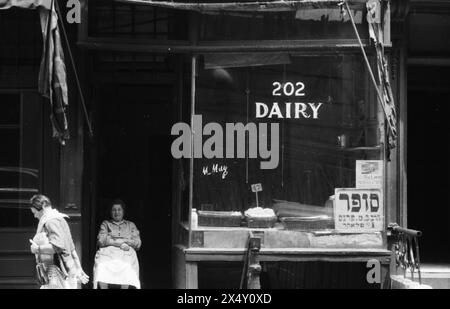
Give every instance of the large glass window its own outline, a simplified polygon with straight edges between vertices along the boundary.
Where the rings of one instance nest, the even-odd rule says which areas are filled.
[[[41,106],[36,102],[24,100],[20,93],[0,93],[0,103],[2,110],[0,117],[0,138],[2,145],[2,149],[0,153],[0,228],[7,227],[30,227],[36,224],[29,207],[29,200],[32,195],[37,194],[40,190],[40,182],[41,176],[40,171],[41,131],[40,133],[41,113]]]
[[[173,10],[169,10],[146,5],[136,5],[107,0],[88,1],[89,9],[89,36],[94,37],[103,37],[126,38],[154,40],[183,40],[187,39],[187,15],[183,11]]]
[[[258,40],[315,40],[319,39],[324,40],[355,40],[355,35],[348,15],[337,8],[329,8],[327,9],[302,9],[297,11],[277,12],[242,12],[210,13],[200,15],[200,22],[199,37],[201,41]],[[368,38],[368,27],[364,17],[366,13],[365,9],[352,10],[358,30],[362,38]]]
[[[42,37],[39,14],[36,10],[26,10],[14,8],[7,10],[0,10],[0,89],[37,88],[37,78],[39,71],[39,65],[41,60],[42,48]]]
[[[374,167],[381,173],[383,168],[383,120],[362,56],[350,54],[311,56],[291,54],[277,54],[256,53],[252,54],[213,54],[200,56],[196,89],[196,105],[195,114],[201,116],[203,132],[203,150],[209,148],[208,139],[218,132],[209,130],[207,124],[216,123],[223,131],[212,148],[215,157],[196,158],[194,172],[194,208],[201,210],[224,211],[243,211],[257,206],[274,209],[278,214],[288,217],[311,217],[319,215],[332,215],[332,201],[336,188],[359,188],[357,173],[361,173],[361,164],[366,172]],[[226,144],[230,136],[226,127],[242,123],[249,131],[246,136],[244,153],[238,154],[239,134],[234,135],[234,143]],[[364,188],[382,189],[382,177]],[[252,184],[261,184],[263,190],[257,195],[252,190]],[[261,152],[261,146],[266,143],[270,156]],[[235,147],[234,155],[227,156],[230,144]],[[261,163],[271,161],[273,166],[263,169]],[[263,131],[267,124],[267,132]]]

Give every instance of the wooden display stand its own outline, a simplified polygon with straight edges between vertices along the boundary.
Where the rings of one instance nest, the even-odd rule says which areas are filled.
[[[353,262],[366,263],[371,260],[379,261],[381,268],[381,288],[390,288],[390,273],[392,258],[392,252],[387,249],[385,240],[381,233],[340,235],[336,234],[315,235],[311,233],[287,231],[286,235],[293,234],[299,239],[304,238],[302,247],[288,247],[289,243],[284,242],[277,229],[263,229],[253,230],[245,228],[225,229],[204,228],[193,231],[196,235],[190,248],[180,245],[174,247],[174,264],[176,271],[174,275],[175,288],[198,289],[198,264],[204,262],[245,262],[245,258],[248,252],[246,244],[250,235],[259,238],[260,248],[249,255],[249,259],[247,275],[247,288],[252,289],[260,288],[259,275],[261,271],[261,262],[280,262],[284,261],[297,262],[310,262],[314,261],[331,262]],[[229,241],[220,241],[219,234],[224,239]],[[203,237],[203,245],[200,241]],[[211,243],[208,239],[214,239]],[[216,234],[211,237],[211,233]],[[271,235],[276,232],[275,236]]]

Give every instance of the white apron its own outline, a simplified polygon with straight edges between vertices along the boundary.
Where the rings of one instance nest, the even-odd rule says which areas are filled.
[[[109,283],[107,284],[129,285],[140,289],[139,272],[139,265],[136,252],[132,247],[127,252],[117,247],[111,246],[99,248],[96,254],[95,260],[93,285],[96,290],[98,282]]]

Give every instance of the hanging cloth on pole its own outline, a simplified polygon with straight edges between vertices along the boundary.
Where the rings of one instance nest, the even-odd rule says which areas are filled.
[[[50,118],[53,129],[53,137],[59,141],[63,146],[69,138],[69,132],[66,112],[68,105],[68,96],[66,70],[64,59],[64,54],[61,42],[58,24],[58,18],[56,13],[54,0],[0,0],[0,9],[9,9],[15,7],[29,9],[39,9],[41,27],[43,36],[43,53],[39,71],[38,88],[39,93],[50,100],[51,112]]]
[[[381,105],[383,104],[388,127],[388,140],[389,148],[391,149],[395,148],[397,139],[397,115],[395,103],[391,85],[388,63],[384,51],[384,45],[383,30],[381,18],[381,4],[379,0],[368,0],[366,4],[367,8],[367,19],[369,27],[369,32],[370,38],[374,41],[375,45],[377,61],[378,81],[382,97]]]
[[[69,138],[69,134],[68,123],[66,114],[66,110],[68,106],[68,96],[66,72],[63,49],[61,43],[60,34],[58,26],[58,18],[55,9],[54,0],[52,0],[50,10],[40,10],[41,26],[44,40],[43,55],[40,68],[38,90],[43,96],[49,99],[51,106],[51,113],[50,117],[53,129],[53,137],[59,141],[63,146]]]

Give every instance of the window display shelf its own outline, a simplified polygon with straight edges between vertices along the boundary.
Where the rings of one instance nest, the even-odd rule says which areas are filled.
[[[381,249],[386,248],[386,243],[384,235],[380,232],[348,233],[341,233],[331,230],[326,233],[320,234],[315,231],[307,231],[285,230],[276,228],[264,229],[234,228],[233,229],[219,228],[215,229],[210,228],[206,229],[200,229],[192,230],[192,238],[190,247],[203,248],[246,248],[250,233],[261,238],[262,248],[339,248],[343,249],[347,248],[360,249]]]
[[[353,151],[380,151],[382,149],[381,145],[377,145],[379,146],[360,147],[352,147],[342,148],[342,150]]]
[[[392,252],[385,249],[340,249],[296,248],[269,249],[263,248],[259,251],[259,259],[261,262],[270,261],[324,261],[367,262],[367,260],[373,258],[378,260],[384,264],[389,264]],[[183,248],[186,255],[186,260],[190,262],[205,261],[219,261],[223,260],[232,261],[241,261],[243,254],[247,251],[244,249],[232,249],[224,248],[220,249],[198,248]]]

